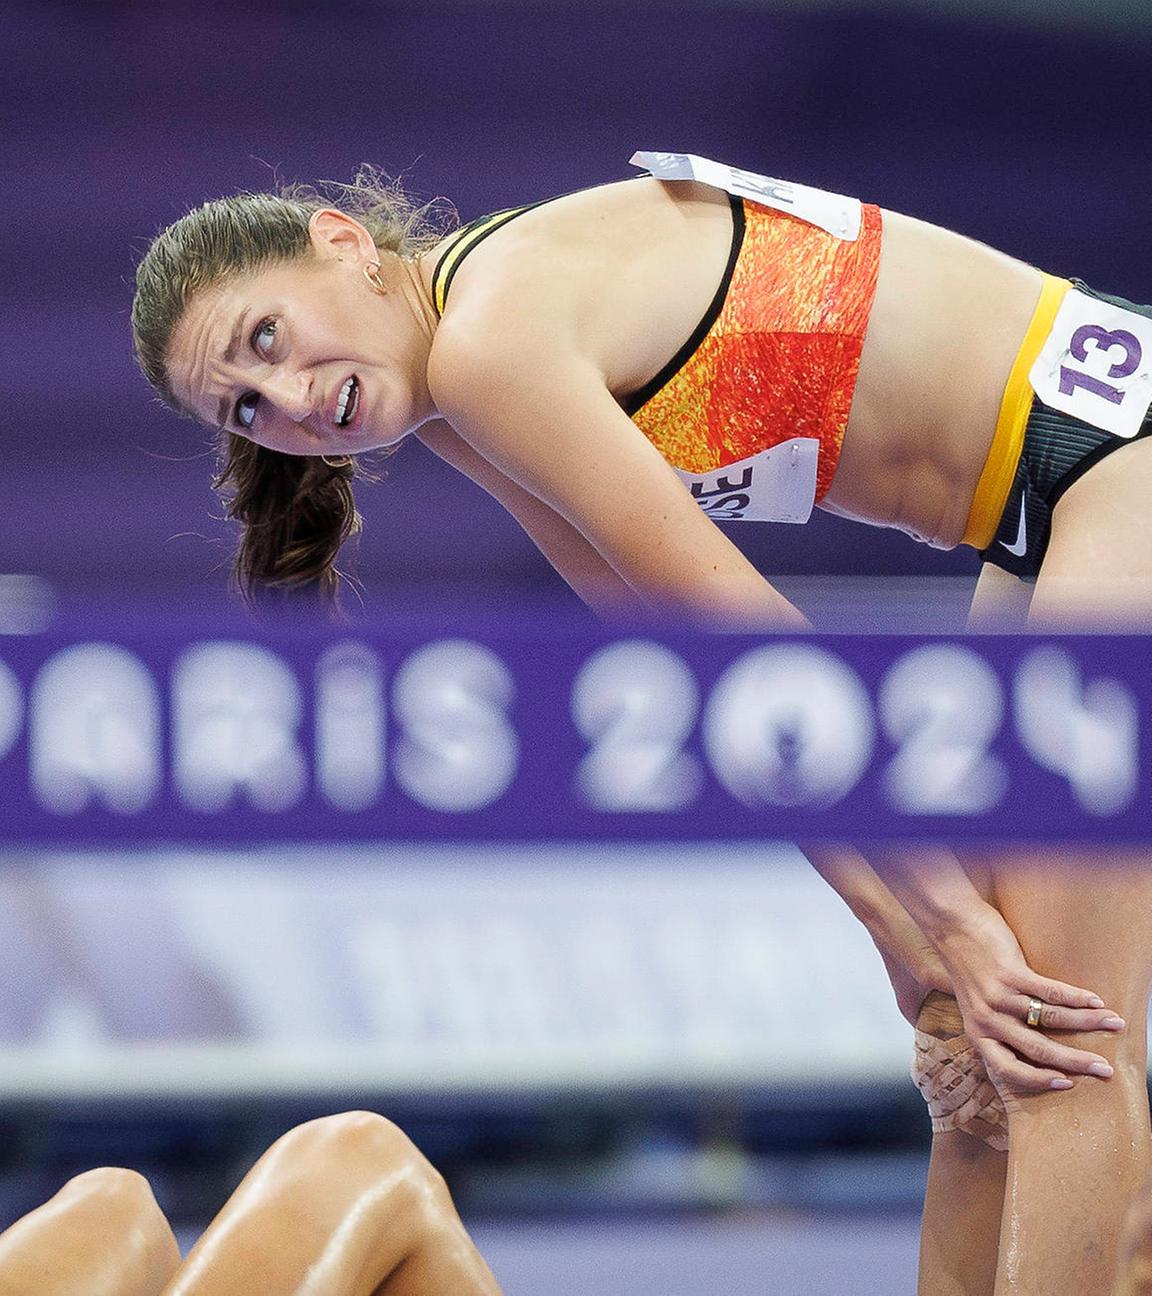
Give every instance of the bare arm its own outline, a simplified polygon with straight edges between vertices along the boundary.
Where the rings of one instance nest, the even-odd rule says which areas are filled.
[[[582,601],[599,614],[606,617],[643,609],[642,601],[577,530],[555,511],[510,479],[475,450],[445,421],[437,420],[420,428],[418,436],[429,449],[482,487],[508,510],[556,570]]]
[[[934,989],[951,994],[951,981],[935,947],[897,898],[857,849],[849,845],[820,843],[801,845],[801,849],[816,870],[841,897],[866,928],[884,962],[900,1011],[911,1024],[916,1024],[918,1012],[929,991]]]
[[[681,612],[715,626],[806,626],[805,618],[757,572],[742,554],[702,512],[658,452],[616,403],[592,364],[540,340],[532,332],[513,327],[501,329],[498,342],[480,347],[461,337],[439,338],[429,375],[438,406],[467,444],[505,477],[564,519],[642,600],[654,608]]]

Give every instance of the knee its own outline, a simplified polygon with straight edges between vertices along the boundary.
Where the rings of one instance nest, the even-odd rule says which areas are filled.
[[[170,1225],[157,1203],[148,1180],[138,1172],[118,1167],[101,1167],[83,1173],[70,1180],[60,1192],[62,1204],[97,1222],[103,1235],[120,1239],[124,1260],[135,1260],[144,1278],[144,1287],[150,1281],[163,1284],[180,1263],[179,1250]]]
[[[293,1178],[327,1177],[335,1171],[349,1178],[374,1182],[377,1194],[388,1198],[392,1205],[409,1204],[432,1208],[448,1195],[443,1179],[406,1134],[397,1125],[381,1115],[366,1111],[349,1111],[312,1120],[290,1131],[274,1146],[278,1160]]]
[[[1077,1128],[1099,1124],[1101,1128],[1146,1130],[1148,1119],[1147,1081],[1146,1063],[1116,1056],[1117,1050],[1097,1046],[1093,1043],[1083,1043],[1078,1046],[1098,1053],[1109,1060],[1114,1069],[1111,1077],[1103,1078],[1082,1074],[1072,1075],[1073,1088],[1064,1090],[1019,1091],[1006,1084],[1002,1078],[993,1077],[1003,1098],[1010,1129],[1014,1132],[1028,1124],[1058,1125],[1067,1122]]]
[[[139,1225],[150,1226],[164,1219],[147,1179],[137,1172],[119,1167],[101,1167],[77,1175],[66,1184],[61,1194],[96,1209],[128,1226]]]

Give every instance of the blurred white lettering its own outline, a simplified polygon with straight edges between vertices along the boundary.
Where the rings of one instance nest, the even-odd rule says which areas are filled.
[[[385,785],[385,721],[382,671],[378,656],[364,644],[344,643],[327,650],[319,660],[316,671],[315,725],[317,785],[327,802],[339,809],[354,812],[366,809],[378,799]]]
[[[713,771],[732,795],[749,806],[829,806],[854,789],[868,765],[874,742],[874,724],[870,699],[858,675],[840,659],[821,649],[802,645],[780,645],[751,650],[728,668],[713,690],[704,718],[703,739]]]
[[[194,809],[213,813],[227,807],[238,793],[244,793],[255,808],[273,813],[296,806],[307,788],[307,766],[296,737],[301,719],[301,697],[295,676],[283,660],[269,650],[243,642],[220,642],[201,644],[185,652],[176,665],[173,682],[173,740],[174,780],[183,800]]]
[[[1067,650],[1055,646],[1036,648],[1025,657],[1016,674],[1014,698],[1015,725],[1023,747],[1043,767],[1066,778],[1079,804],[1092,815],[1119,814],[1131,804],[1138,787],[1139,716],[1135,696],[1116,680],[1102,679],[1083,685],[1077,665]]]
[[[1008,779],[1002,763],[986,751],[1002,724],[1004,706],[1000,681],[985,661],[969,648],[946,644],[925,646],[907,653],[888,672],[879,690],[878,708],[884,728],[899,750],[884,772],[888,799],[896,810],[910,814],[978,814],[995,807],[1003,797]]]
[[[609,646],[594,655],[580,670],[573,687],[571,708],[574,722],[593,749],[583,758],[577,772],[577,787],[591,806],[605,811],[652,811],[676,809],[689,804],[700,793],[701,773],[698,761],[681,750],[695,723],[699,704],[698,689],[691,672],[679,656],[659,644],[634,639]]]
[[[414,651],[396,675],[392,704],[404,734],[394,746],[393,773],[410,798],[431,809],[456,813],[478,810],[493,803],[510,787],[519,762],[519,740],[506,715],[514,693],[513,677],[504,662],[486,647],[462,640],[445,640]]]
[[[136,814],[145,809],[155,796],[160,783],[161,740],[159,699],[152,677],[143,663],[129,651],[108,643],[79,644],[57,654],[43,666],[32,687],[30,705],[30,779],[36,797],[47,810],[62,815],[78,814],[95,801],[120,814]]]

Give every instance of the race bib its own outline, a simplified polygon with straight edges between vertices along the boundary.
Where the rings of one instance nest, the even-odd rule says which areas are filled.
[[[861,204],[857,199],[746,171],[694,155],[658,152],[636,152],[630,160],[631,164],[647,170],[659,180],[697,180],[732,194],[793,215],[845,241],[855,241],[859,236],[862,221]]]
[[[820,443],[818,438],[805,437],[792,439],[708,473],[696,474],[676,468],[676,472],[705,512],[716,521],[768,521],[802,523],[808,521],[814,504],[817,485],[817,467]]]
[[[1046,405],[1120,437],[1132,438],[1140,429],[1152,401],[1152,319],[1073,289],[1065,295],[1048,337],[1028,376],[1035,392]]]

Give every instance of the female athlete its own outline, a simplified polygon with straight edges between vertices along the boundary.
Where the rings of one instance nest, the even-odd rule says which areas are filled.
[[[193,211],[157,237],[138,269],[133,325],[140,366],[167,404],[224,432],[226,459],[219,481],[244,529],[236,570],[246,589],[313,584],[332,595],[338,546],[358,525],[350,490],[358,455],[414,436],[502,501],[583,600],[609,613],[645,604],[713,626],[801,628],[805,618],[750,565],[716,522],[806,520],[813,506],[904,532],[939,549],[969,543],[986,559],[976,603],[996,606],[1026,578],[1034,583],[1032,618],[1041,622],[1146,613],[1152,588],[1152,536],[1144,511],[1152,485],[1152,319],[1148,310],[1050,275],[954,233],[854,200],[678,154],[637,154],[648,175],[493,215],[445,237],[423,230],[418,209],[368,175],[330,204],[309,191],[224,198]],[[965,1035],[923,1046],[924,1086],[978,1092],[992,1081],[1008,1132],[1008,1156],[956,1128],[938,1128],[925,1219],[923,1291],[1077,1293],[1108,1289],[1123,1211],[1152,1166],[1145,1078],[1145,1020],[1152,969],[1152,872],[1133,860],[1085,883],[1080,860],[961,863],[939,851],[931,866],[893,857],[879,876],[851,852],[812,851],[815,862],[874,933],[904,1002],[931,989],[955,995]],[[958,1193],[980,1203],[975,1226],[953,1208]]]
[[[0,1234],[0,1292],[5,1296],[448,1296],[499,1296],[499,1288],[461,1224],[442,1179],[396,1125],[370,1112],[349,1112],[303,1124],[277,1141],[253,1168],[182,1264],[174,1235],[143,1177],[127,1169],[103,1168],[74,1178],[53,1199]]]

